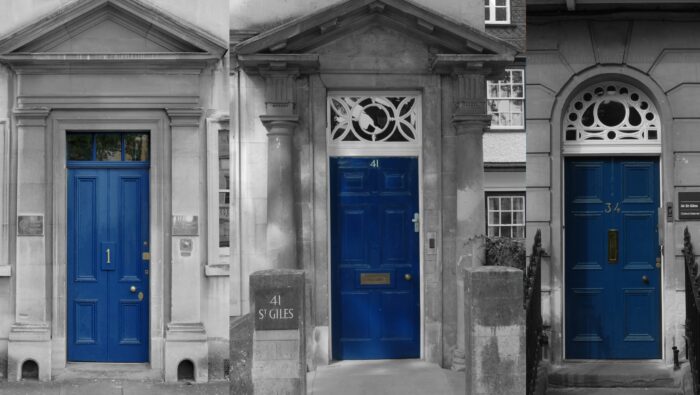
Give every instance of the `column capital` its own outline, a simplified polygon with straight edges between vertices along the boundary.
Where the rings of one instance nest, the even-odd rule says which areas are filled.
[[[267,135],[292,135],[299,122],[299,115],[261,115],[260,118],[263,124],[267,128],[268,132]]]
[[[18,108],[14,109],[13,114],[17,122],[17,126],[46,126],[46,120],[50,112],[50,108],[44,107],[35,107],[33,108]]]
[[[194,127],[198,127],[200,123],[200,120],[203,114],[203,110],[200,108],[166,108],[165,110],[170,119],[170,125],[173,126],[185,127],[189,126]]]
[[[455,128],[457,136],[472,133],[484,133],[489,129],[491,121],[491,116],[482,114],[476,115],[464,115],[454,114],[451,121]]]

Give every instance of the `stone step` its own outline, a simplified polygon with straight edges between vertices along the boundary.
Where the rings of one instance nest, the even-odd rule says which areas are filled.
[[[663,388],[676,389],[681,387],[682,377],[681,371],[674,371],[672,367],[661,361],[594,361],[590,362],[569,362],[555,369],[549,374],[548,381],[550,386],[562,388],[596,388],[605,389],[628,388]]]
[[[546,392],[546,395],[639,395],[637,394],[646,395],[682,395],[683,393],[680,389],[668,388],[580,388],[553,388],[549,387]]]

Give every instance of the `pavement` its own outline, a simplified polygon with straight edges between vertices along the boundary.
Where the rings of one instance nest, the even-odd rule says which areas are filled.
[[[321,367],[307,375],[307,394],[319,395],[456,395],[465,393],[465,384],[464,373],[442,369],[438,365],[418,360],[378,360],[376,361],[343,361]],[[30,380],[15,382],[0,381],[0,395],[182,395],[229,395],[229,381],[208,382],[204,384],[184,383],[167,384],[149,377],[121,372],[107,371],[99,374],[103,377],[85,379],[82,368],[78,367],[69,372],[63,373],[50,382],[41,382]],[[91,371],[89,375],[93,377],[97,374]],[[120,378],[110,377],[119,375]]]
[[[125,380],[109,379],[72,379],[68,381],[58,381],[46,382],[28,381],[12,382],[0,381],[0,395],[182,395],[186,394],[203,395],[229,395],[229,381],[212,382],[204,384],[185,383],[169,384],[158,382]]]
[[[315,371],[307,374],[307,394],[320,395],[425,395],[449,395],[466,394],[466,385],[464,372],[457,372],[440,368],[438,365],[418,360],[379,360],[375,361],[343,361],[320,367]]]

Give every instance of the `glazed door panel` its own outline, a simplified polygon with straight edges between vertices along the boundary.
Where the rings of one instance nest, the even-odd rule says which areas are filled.
[[[148,251],[149,192],[148,169],[68,169],[68,271],[68,361],[121,362],[144,362],[148,360],[149,283],[148,278],[148,262],[142,253]]]
[[[414,216],[418,214],[418,164],[416,158],[331,158],[331,241],[333,358],[337,360],[354,359],[411,358],[419,357],[420,326],[419,265],[419,235]]]
[[[660,358],[660,271],[656,263],[660,254],[657,225],[657,209],[659,205],[659,173],[658,160],[654,158],[571,158],[566,161],[565,180],[567,186],[565,195],[566,219],[566,356],[571,359],[643,359]]]

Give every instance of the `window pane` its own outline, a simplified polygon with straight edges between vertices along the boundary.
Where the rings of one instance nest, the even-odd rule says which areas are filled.
[[[500,97],[510,97],[511,93],[511,87],[508,85],[501,85],[500,88]]]
[[[514,85],[512,89],[513,89],[513,97],[518,98],[522,98],[523,96],[523,86],[521,85]]]
[[[491,210],[498,210],[499,208],[499,198],[497,197],[489,197],[488,200],[488,209]]]
[[[496,0],[496,6],[505,6],[506,4],[506,0]]]
[[[524,226],[514,227],[514,236],[512,237],[521,238],[525,238],[525,228]]]
[[[513,70],[512,73],[512,77],[513,83],[523,84],[523,75],[524,74],[522,70]]]
[[[488,7],[486,7],[485,10],[485,20],[487,21],[491,20],[490,12],[490,8]]]
[[[501,209],[504,210],[510,210],[511,208],[511,198],[509,197],[505,197],[501,199],[501,205],[502,203]]]
[[[494,237],[492,236],[498,236],[498,227],[490,226],[488,228],[488,236]]]
[[[101,161],[121,161],[121,134],[110,134],[98,133],[96,136],[96,160]]]
[[[507,19],[507,8],[496,8],[496,21],[506,21]]]
[[[501,232],[500,236],[503,237],[512,237],[511,231],[511,227],[501,227]]]
[[[218,136],[219,165],[219,189],[226,189],[226,190],[230,188],[230,175],[229,140],[229,130],[220,130]]]
[[[509,212],[502,212],[501,215],[501,224],[511,224],[512,222],[511,213]]]
[[[497,212],[492,212],[490,213],[489,214],[489,222],[487,222],[491,225],[498,225],[499,223],[499,213]]]
[[[145,161],[149,160],[149,134],[141,134],[129,133],[125,135],[125,161]]]
[[[513,221],[514,224],[524,224],[524,213],[522,212],[514,212],[513,215],[514,216]]]
[[[228,219],[220,218],[219,227],[219,247],[230,247],[230,238],[229,231],[230,227]]]
[[[85,133],[72,133],[67,135],[68,160],[92,160],[92,135]]]
[[[516,210],[523,210],[524,202],[524,198],[520,196],[515,196],[517,197],[513,197],[513,209]]]

